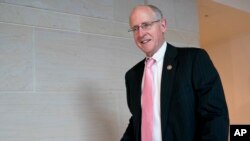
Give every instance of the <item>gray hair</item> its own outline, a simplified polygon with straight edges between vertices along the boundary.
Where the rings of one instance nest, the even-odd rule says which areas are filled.
[[[146,5],[153,10],[155,14],[157,19],[162,19],[163,17],[163,15],[160,9],[157,7],[153,5]]]

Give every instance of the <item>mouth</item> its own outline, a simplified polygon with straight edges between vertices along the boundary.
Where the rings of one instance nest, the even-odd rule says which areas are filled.
[[[143,40],[139,43],[144,44],[145,44],[149,42],[150,41],[152,40],[150,39],[145,39]]]

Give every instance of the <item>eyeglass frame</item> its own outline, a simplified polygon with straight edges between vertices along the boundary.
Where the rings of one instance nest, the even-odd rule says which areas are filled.
[[[136,33],[139,29],[140,28],[144,30],[150,29],[154,23],[161,21],[161,19],[159,19],[154,21],[148,22],[144,22],[139,25],[137,25],[129,29],[128,32],[131,32]]]

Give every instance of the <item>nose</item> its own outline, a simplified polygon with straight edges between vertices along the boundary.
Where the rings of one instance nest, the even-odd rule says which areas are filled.
[[[139,37],[143,37],[145,35],[145,31],[140,27],[139,26],[137,33],[137,34]]]

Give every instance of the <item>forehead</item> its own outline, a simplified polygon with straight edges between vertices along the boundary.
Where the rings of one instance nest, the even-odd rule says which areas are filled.
[[[139,6],[134,9],[133,10],[130,15],[130,26],[141,24],[143,22],[150,21],[154,19],[155,15],[155,14],[152,9],[146,6]]]

